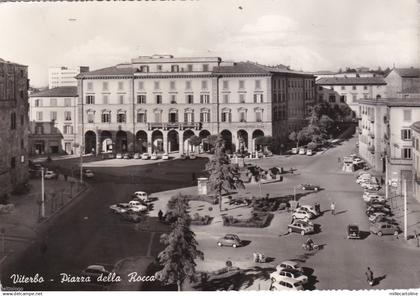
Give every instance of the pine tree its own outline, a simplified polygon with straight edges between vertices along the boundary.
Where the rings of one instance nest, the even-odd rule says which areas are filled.
[[[215,146],[215,152],[213,156],[207,164],[206,167],[207,172],[210,174],[209,179],[209,184],[210,190],[215,191],[219,199],[219,204],[220,212],[222,209],[222,192],[228,192],[233,189],[245,188],[244,187],[243,183],[240,179],[240,174],[238,165],[231,164],[230,160],[224,149],[224,141],[221,135],[219,135],[216,141]]]
[[[198,258],[203,259],[204,257],[203,253],[197,249],[198,244],[195,238],[195,234],[190,228],[191,219],[188,213],[188,202],[185,196],[179,195],[171,198],[167,208],[176,219],[172,226],[172,231],[168,234],[163,234],[161,237],[161,242],[167,247],[158,255],[158,259],[163,268],[163,269],[156,273],[156,278],[159,280],[168,284],[177,284],[178,288],[178,292],[182,290],[183,283],[187,280],[195,281],[196,265],[195,260]]]

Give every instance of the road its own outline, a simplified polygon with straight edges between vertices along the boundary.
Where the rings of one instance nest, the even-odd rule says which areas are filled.
[[[101,264],[112,267],[121,259],[133,256],[156,256],[162,248],[159,239],[160,235],[153,235],[153,241],[149,242],[153,232],[160,234],[168,230],[166,226],[158,222],[153,218],[149,218],[146,227],[123,221],[116,215],[109,212],[109,205],[120,202],[128,202],[132,193],[137,190],[142,190],[150,193],[190,186],[192,174],[203,170],[206,159],[200,158],[193,161],[174,160],[169,162],[163,162],[158,165],[131,166],[126,168],[94,168],[96,175],[88,194],[65,210],[49,229],[45,238],[47,250],[43,256],[40,250],[40,243],[32,244],[9,269],[2,272],[2,282],[4,286],[13,287],[21,287],[25,290],[40,290],[44,291],[59,290],[101,290],[100,286],[73,283],[65,284],[60,284],[60,273],[67,273],[75,276],[80,275],[80,271],[91,264]],[[41,284],[11,284],[10,275],[15,274],[33,276],[38,273],[47,281]],[[64,167],[71,166],[74,160],[66,160],[61,163]]]

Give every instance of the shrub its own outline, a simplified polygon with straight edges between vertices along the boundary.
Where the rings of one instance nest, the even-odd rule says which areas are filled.
[[[187,195],[185,196],[188,201],[202,201],[207,202],[214,205],[218,204],[218,198],[214,196],[204,195]]]
[[[231,216],[224,216],[222,217],[224,226],[248,227],[253,227],[262,228],[268,226],[271,222],[272,217],[273,219],[273,214],[269,213],[261,212],[253,212],[251,218],[247,219],[238,219]]]
[[[13,212],[15,207],[14,206],[13,204],[1,205],[0,203],[0,214],[7,214]]]
[[[22,195],[28,193],[30,191],[31,187],[29,183],[20,183],[13,189],[12,194],[15,195]]]
[[[207,215],[203,216],[201,216],[197,213],[195,213],[192,218],[191,223],[193,225],[209,225],[213,219],[213,217]]]

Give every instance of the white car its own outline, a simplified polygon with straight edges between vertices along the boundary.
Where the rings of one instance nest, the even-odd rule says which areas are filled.
[[[367,183],[361,183],[360,185],[363,189],[374,190],[379,190],[380,186],[377,184],[369,182],[365,182]]]
[[[306,153],[306,149],[304,148],[300,148],[299,151],[299,155],[305,155]]]
[[[148,153],[144,153],[141,155],[141,159],[144,160],[148,160],[149,158],[149,154]]]
[[[85,169],[83,172],[84,176],[87,178],[93,178],[94,176],[94,175],[93,171],[89,169]]]
[[[52,179],[56,177],[57,176],[53,171],[47,170],[44,175],[44,178],[47,179]]]
[[[120,214],[127,212],[130,208],[129,204],[127,203],[120,203],[112,205],[109,207],[112,212]]]
[[[283,270],[288,269],[295,270],[303,273],[303,270],[299,263],[295,261],[289,260],[282,262],[276,266],[276,271],[279,272]]]
[[[369,181],[372,177],[370,174],[364,174],[360,175],[356,180],[357,185],[358,184]]]
[[[196,159],[197,158],[195,154],[194,153],[190,153],[189,155],[189,159]]]
[[[162,160],[169,160],[169,155],[166,153],[162,155]]]
[[[304,284],[306,284],[308,281],[308,277],[299,271],[292,269],[284,269],[281,271],[276,271],[270,274],[270,278],[273,283],[276,282],[278,282],[284,279],[285,278],[289,278],[294,279],[300,281]]]
[[[133,193],[132,196],[137,199],[142,200],[140,201],[147,202],[148,200],[148,194],[146,192],[142,191],[137,191]]]
[[[140,212],[147,211],[148,209],[148,207],[144,205],[140,202],[135,200],[133,200],[128,203],[129,207],[130,207],[128,211],[135,212]]]
[[[122,159],[123,157],[124,156],[120,153],[117,153],[116,155],[116,159]]]
[[[312,156],[313,155],[313,151],[310,149],[309,148],[306,152],[307,157],[308,156]]]
[[[158,155],[155,153],[152,154],[150,159],[153,160],[157,160],[158,159]]]
[[[368,192],[364,192],[362,197],[365,202],[369,202],[374,199],[376,199],[381,202],[386,200],[384,196],[376,193]]]
[[[368,217],[369,222],[373,223],[374,222],[375,222],[377,218],[378,220],[379,215],[380,216],[386,217],[387,215],[384,213],[380,212],[376,212],[372,214]]]
[[[285,278],[277,282],[273,282],[270,287],[270,291],[299,291],[304,290],[303,287],[303,283],[300,281],[289,278]]]
[[[292,151],[291,149],[292,154],[298,154],[298,148],[292,148]]]
[[[299,209],[298,209],[293,212],[292,217],[294,219],[312,219],[313,216],[312,213],[305,211],[307,210]]]
[[[313,206],[307,205],[302,205],[298,208],[304,210],[305,210],[305,211],[310,213],[314,216],[320,215],[319,214],[315,209]]]
[[[133,159],[140,159],[141,157],[142,156],[138,153],[136,153],[133,155]]]

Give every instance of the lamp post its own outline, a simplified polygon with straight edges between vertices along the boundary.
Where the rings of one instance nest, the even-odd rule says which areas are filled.
[[[82,144],[80,147],[80,184],[83,184],[83,151],[84,147]]]
[[[41,170],[41,219],[45,218],[45,194],[44,177],[44,167],[42,167]]]
[[[408,239],[407,226],[407,180],[405,179],[403,180],[404,196],[404,239],[406,240]]]

